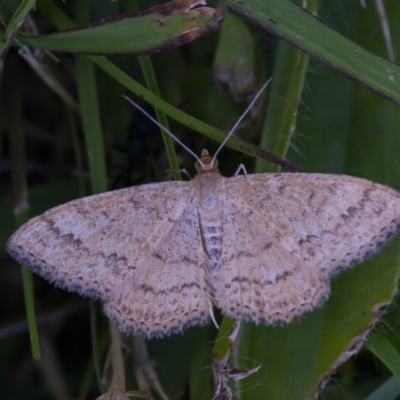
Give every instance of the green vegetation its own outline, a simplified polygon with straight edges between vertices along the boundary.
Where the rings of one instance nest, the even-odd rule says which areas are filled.
[[[149,103],[156,107],[156,117],[197,154],[206,147],[212,154],[258,89],[272,74],[273,80],[262,101],[257,104],[218,157],[222,175],[231,176],[241,162],[249,172],[275,172],[280,168],[265,161],[269,151],[296,164],[301,172],[339,173],[359,176],[400,189],[400,67],[387,59],[391,42],[396,56],[400,53],[400,2],[385,2],[387,21],[379,13],[374,2],[348,1],[306,1],[307,12],[290,0],[227,0],[228,13],[199,5],[185,13],[189,1],[176,1],[138,17],[130,15],[140,8],[136,1],[85,0],[65,1],[46,0],[28,1],[1,0],[0,13],[6,25],[1,28],[2,96],[0,127],[3,134],[2,195],[0,202],[0,248],[4,249],[8,236],[26,219],[63,202],[92,193],[167,179],[166,169],[186,168],[193,176],[194,158],[140,115],[120,96],[127,95],[144,106]],[[287,326],[268,327],[243,324],[233,351],[232,362],[235,367],[245,369],[262,365],[258,373],[231,385],[235,399],[305,400],[314,398],[321,389],[320,399],[396,399],[400,394],[400,346],[397,290],[400,238],[372,259],[334,278],[330,299],[321,307]],[[0,328],[0,362],[2,398],[23,399],[94,399],[107,391],[111,382],[127,392],[144,388],[136,368],[147,357],[131,355],[138,344],[110,329],[98,306],[79,296],[53,287],[23,268],[21,279],[19,267],[3,251],[0,289],[3,313]],[[220,332],[213,326],[190,328],[182,334],[148,342],[149,359],[153,360],[161,384],[170,397],[196,400],[212,398],[212,354],[222,358],[230,344],[223,340],[234,322],[219,316]],[[88,30],[87,22],[102,21]],[[388,22],[389,37],[382,21]],[[143,9],[150,5],[143,1],[140,5]],[[128,14],[123,20],[114,16]],[[24,322],[28,313],[29,328]]]

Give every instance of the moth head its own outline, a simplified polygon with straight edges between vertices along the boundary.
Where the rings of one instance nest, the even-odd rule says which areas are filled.
[[[217,171],[218,169],[218,160],[210,156],[208,151],[207,149],[203,149],[201,153],[200,158],[195,162],[195,166],[197,173],[212,171]]]

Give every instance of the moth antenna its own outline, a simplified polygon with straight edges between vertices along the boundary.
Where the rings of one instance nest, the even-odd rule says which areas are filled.
[[[131,99],[128,97],[124,95],[121,96],[128,101],[130,103],[137,109],[140,111],[156,125],[171,137],[179,144],[190,154],[197,160],[201,166],[205,166],[204,165],[200,158],[191,150],[179,139],[174,134],[161,124],[146,111],[140,106]]]
[[[272,80],[272,77],[267,80],[267,81],[258,92],[252,100],[246,109],[236,122],[227,135],[220,145],[217,150],[214,154],[212,161],[213,164],[216,158],[216,157],[221,150],[232,135],[236,129],[238,125],[242,122],[243,119],[248,113],[254,104]]]

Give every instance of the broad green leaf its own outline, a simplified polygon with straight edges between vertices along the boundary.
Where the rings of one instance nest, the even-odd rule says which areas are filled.
[[[269,327],[249,325],[244,331],[238,350],[241,369],[260,364],[262,369],[242,383],[240,399],[258,399],[271,397],[275,400],[294,398],[299,400],[313,398],[329,379],[333,370],[359,349],[372,325],[378,318],[378,305],[389,303],[396,290],[396,280],[398,276],[398,268],[393,263],[382,263],[382,257],[377,260],[372,260],[344,273],[333,281],[331,297],[322,307],[302,317],[289,325],[280,327]],[[381,280],[377,281],[377,276],[382,274]]]
[[[367,397],[365,400],[396,400],[400,394],[400,381],[394,376],[390,378],[383,384]]]
[[[208,400],[213,398],[213,393],[212,370],[211,368],[213,343],[215,339],[216,332],[215,327],[211,325],[204,329],[196,344],[196,351],[193,357],[192,366],[190,372],[190,400]]]
[[[290,0],[248,0],[244,2],[238,2],[234,0],[228,0],[230,10],[297,47],[314,58],[360,84],[400,105],[400,67],[395,64],[368,51],[358,44],[343,36]]]
[[[389,369],[397,379],[400,383],[400,355],[394,346],[388,339],[383,332],[373,331],[369,336],[366,342],[365,341],[365,346],[383,362]]]

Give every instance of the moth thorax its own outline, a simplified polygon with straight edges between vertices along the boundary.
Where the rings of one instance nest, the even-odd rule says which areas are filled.
[[[198,173],[210,171],[217,171],[218,169],[218,161],[209,155],[209,153],[207,149],[203,149],[201,153],[200,160],[201,161],[197,160],[195,163],[195,168]]]

